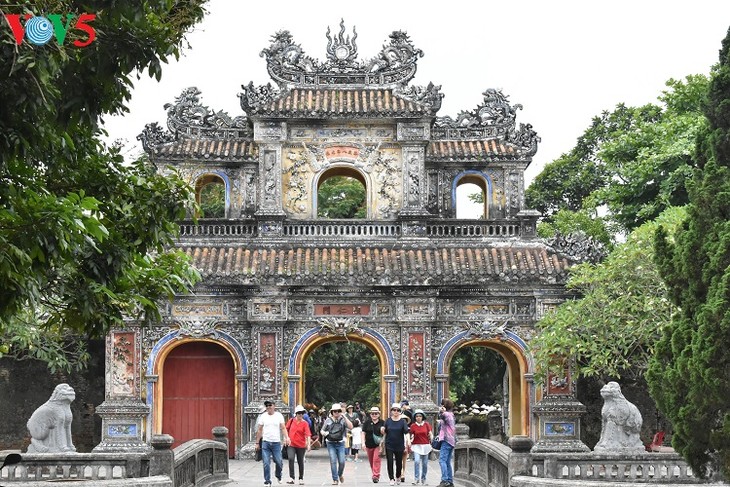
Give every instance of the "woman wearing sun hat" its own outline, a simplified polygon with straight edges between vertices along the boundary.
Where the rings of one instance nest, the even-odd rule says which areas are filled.
[[[390,481],[390,485],[400,485],[403,463],[403,453],[409,445],[411,441],[407,437],[409,431],[409,427],[407,421],[401,414],[401,407],[400,403],[393,403],[390,410],[390,417],[386,420],[384,425],[381,429],[384,439],[388,473]],[[393,463],[395,463],[395,473],[393,467]]]
[[[295,484],[294,467],[295,456],[298,464],[299,480],[299,485],[304,485],[304,457],[306,452],[309,451],[311,443],[311,432],[309,424],[304,418],[305,408],[298,404],[295,409],[295,416],[289,419],[286,425],[290,440],[290,444],[288,447],[288,458],[290,478],[288,484]]]
[[[376,406],[370,407],[369,416],[363,423],[362,428],[362,442],[365,446],[371,470],[373,483],[379,483],[381,465],[380,450],[383,439],[381,428],[384,424],[380,414],[380,409]]]
[[[344,482],[345,454],[345,440],[347,431],[352,429],[352,424],[342,413],[342,405],[338,403],[334,403],[330,409],[331,415],[324,423],[321,434],[326,438],[332,477],[332,485],[337,485]]]

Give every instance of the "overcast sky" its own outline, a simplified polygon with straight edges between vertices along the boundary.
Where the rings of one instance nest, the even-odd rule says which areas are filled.
[[[243,83],[266,84],[269,80],[265,60],[258,54],[270,44],[270,36],[280,29],[289,30],[308,56],[326,60],[326,27],[338,33],[340,18],[344,18],[348,34],[355,25],[360,59],[374,58],[393,30],[406,30],[415,46],[424,52],[412,84],[427,85],[430,81],[441,86],[445,97],[439,114],[455,116],[461,110],[473,110],[482,100],[486,88],[501,88],[512,104],[524,105],[516,121],[531,124],[543,140],[527,175],[531,180],[543,165],[572,148],[576,139],[590,123],[591,117],[622,102],[633,106],[656,101],[667,79],[708,72],[717,61],[720,45],[730,25],[730,2],[714,0],[674,1],[636,0],[588,1],[513,1],[374,1],[252,1],[214,0],[208,3],[206,18],[187,36],[191,47],[180,60],[164,67],[161,83],[145,76],[136,83],[129,115],[107,119],[106,126],[111,138],[128,140],[132,154],[142,150],[135,138],[147,122],[166,122],[164,103],[173,101],[183,88],[195,85],[202,90],[202,104],[216,110],[223,109],[233,117],[242,113],[237,96]]]

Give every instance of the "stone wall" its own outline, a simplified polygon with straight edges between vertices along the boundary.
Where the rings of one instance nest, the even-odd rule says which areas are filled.
[[[37,408],[48,400],[56,385],[60,383],[68,383],[75,390],[76,398],[71,407],[73,415],[72,432],[73,441],[78,452],[88,452],[101,441],[101,418],[95,414],[95,407],[104,401],[104,343],[102,339],[89,342],[88,346],[91,357],[88,368],[81,372],[67,374],[62,372],[51,373],[44,363],[32,360],[18,361],[6,358],[0,358],[0,410],[2,417],[0,424],[0,449],[20,449],[25,452],[31,440],[26,427],[26,422]]]

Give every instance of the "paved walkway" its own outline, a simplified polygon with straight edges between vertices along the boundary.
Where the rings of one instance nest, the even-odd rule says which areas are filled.
[[[305,459],[304,481],[306,486],[331,486],[332,482],[328,455],[325,448],[309,451]],[[251,460],[230,460],[229,468],[230,486],[245,487],[264,487],[262,463]],[[346,462],[343,487],[374,487],[370,468],[366,455],[361,455],[361,462]],[[438,460],[430,460],[428,464],[427,485],[436,487],[440,482],[440,471]],[[381,477],[377,487],[389,487],[386,458],[382,457]],[[413,463],[410,459],[406,464],[405,475],[406,483],[401,487],[412,487],[411,483],[414,478]],[[288,460],[284,459],[282,487],[287,487],[288,475]],[[274,473],[275,466],[272,460],[271,467],[273,487],[278,487]],[[298,467],[295,461],[295,474],[298,474]]]

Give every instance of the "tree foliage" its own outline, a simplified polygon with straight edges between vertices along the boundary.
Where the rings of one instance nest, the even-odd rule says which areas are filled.
[[[539,210],[550,219],[561,210],[582,211],[597,215],[604,212],[607,228],[612,232],[628,232],[655,218],[667,207],[687,204],[686,184],[694,166],[693,157],[696,135],[706,123],[701,107],[708,80],[704,75],[691,75],[682,80],[667,80],[668,89],[659,96],[660,105],[650,104],[639,107],[630,107],[620,104],[611,112],[605,112],[594,118],[591,125],[578,140],[576,146],[569,152],[547,165],[526,192],[526,204]]]
[[[367,214],[365,188],[361,182],[354,178],[346,176],[334,176],[325,180],[320,186],[318,192],[318,216],[323,218],[340,219],[365,218]]]
[[[481,346],[468,346],[460,349],[454,354],[449,367],[449,394],[457,401],[467,404],[472,404],[475,400],[481,404],[492,404],[496,402],[501,403],[502,399],[502,385],[507,363],[498,353]]]
[[[644,224],[632,232],[624,243],[617,245],[604,261],[595,265],[586,262],[573,268],[567,287],[581,294],[581,298],[565,302],[537,323],[539,334],[530,342],[535,358],[545,372],[549,369],[554,356],[575,357],[577,374],[588,376],[596,376],[605,380],[622,378],[635,379],[641,377],[661,332],[668,322],[674,309],[667,296],[667,290],[652,259],[652,242],[658,227],[673,228],[680,224],[684,215],[683,208],[671,208],[662,213],[657,220]]]
[[[380,405],[380,388],[381,372],[377,358],[371,349],[360,343],[347,341],[326,343],[315,349],[307,360],[306,367],[305,398],[307,403],[313,403],[320,407],[329,405],[335,402],[347,402],[351,404],[355,401],[359,401],[363,405]]]
[[[145,158],[126,165],[117,148],[100,142],[102,115],[123,113],[130,98],[134,72],[145,72],[160,79],[162,62],[179,55],[185,32],[203,17],[202,1],[79,2],[70,0],[35,1],[32,13],[60,12],[69,13],[94,12],[97,39],[84,49],[72,46],[74,38],[86,38],[86,34],[71,29],[62,47],[53,42],[38,47],[26,40],[19,46],[6,29],[0,37],[0,240],[0,355],[45,359],[52,368],[83,364],[84,350],[74,346],[70,332],[100,336],[112,325],[121,324],[123,316],[140,316],[149,321],[158,315],[156,299],[184,289],[197,277],[181,254],[165,250],[179,230],[175,222],[184,216],[193,200],[190,188],[178,178],[161,176]]]
[[[704,111],[710,125],[698,136],[697,151],[698,168],[695,172],[689,190],[688,218],[679,230],[663,229],[656,237],[656,258],[661,274],[668,286],[672,300],[679,308],[659,343],[647,374],[650,390],[663,413],[669,417],[674,427],[673,445],[685,458],[695,472],[704,475],[719,471],[730,478],[730,381],[728,344],[730,340],[730,29],[720,52],[720,63],[713,74]]]
[[[225,218],[225,186],[221,183],[208,183],[200,191],[200,204],[200,218]]]

